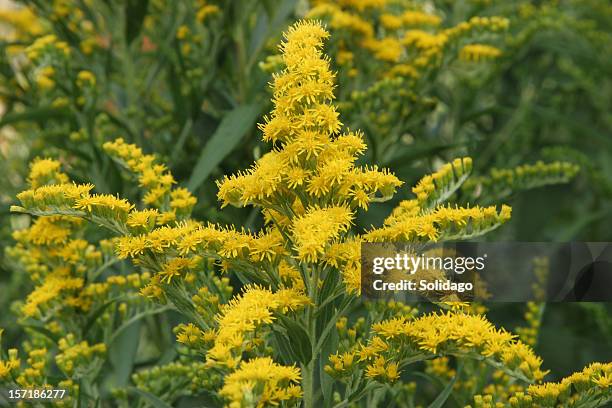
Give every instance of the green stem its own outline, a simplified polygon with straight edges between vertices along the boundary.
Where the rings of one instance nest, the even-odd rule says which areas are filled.
[[[308,365],[302,365],[302,386],[303,396],[304,408],[314,408],[314,369],[313,358]]]
[[[311,347],[311,361],[302,365],[302,381],[304,408],[312,408],[315,406],[314,387],[314,373],[317,361],[316,336],[316,306],[318,295],[318,287],[319,269],[315,267],[315,270],[305,270],[306,274],[310,273],[307,277],[309,283],[308,288],[309,296],[313,304],[306,308],[306,323],[309,340]]]

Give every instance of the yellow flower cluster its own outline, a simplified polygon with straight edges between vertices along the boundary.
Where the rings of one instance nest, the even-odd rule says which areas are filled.
[[[420,208],[432,208],[448,199],[451,194],[467,179],[472,169],[472,159],[468,157],[455,159],[452,163],[447,163],[443,165],[435,172],[422,178],[412,190],[416,197]]]
[[[157,221],[164,224],[177,218],[182,219],[188,217],[197,201],[190,192],[183,188],[171,188],[176,182],[171,174],[163,164],[155,164],[156,159],[154,155],[144,154],[140,148],[133,144],[127,143],[121,138],[112,142],[108,142],[103,145],[104,150],[121,164],[138,177],[139,185],[145,189],[146,193],[142,200],[145,205],[152,206],[163,212]]]
[[[398,215],[397,213],[387,220],[384,227],[373,229],[363,236],[367,241],[374,242],[401,241],[433,241],[463,239],[470,239],[484,234],[498,227],[509,220],[511,215],[511,210],[509,206],[503,205],[499,212],[494,205],[489,207],[456,208],[440,206],[429,212],[418,215],[407,211]]]
[[[72,307],[87,310],[91,301],[83,290],[84,284],[83,276],[88,269],[98,267],[104,259],[101,252],[84,240],[74,237],[75,232],[83,226],[81,220],[75,217],[55,215],[40,217],[28,228],[16,231],[12,234],[18,245],[7,250],[7,255],[16,260],[24,267],[30,278],[37,286],[27,297],[21,310],[25,317],[43,316],[47,311],[53,312],[56,308]],[[49,174],[41,171],[41,167],[58,169],[59,163],[48,160],[35,162],[29,177],[32,183],[40,183]],[[36,191],[48,191],[47,186],[41,186]],[[47,180],[57,179],[57,174]]]
[[[292,289],[282,289],[276,292],[256,286],[248,286],[242,295],[236,297],[227,304],[222,306],[220,312],[216,317],[218,328],[215,333],[214,344],[207,353],[208,364],[236,368],[240,362],[242,354],[257,336],[256,332],[259,327],[269,325],[275,320],[274,312],[283,313],[296,311],[310,303],[310,299],[302,293]]]
[[[299,369],[292,366],[281,366],[268,357],[260,357],[241,363],[238,369],[226,376],[224,384],[219,393],[229,401],[228,408],[240,408],[246,406],[255,406],[259,407],[270,406],[277,406],[282,403],[296,403],[302,394],[299,382],[301,378]]]
[[[501,50],[495,47],[489,45],[483,44],[470,44],[462,47],[459,53],[459,58],[465,61],[471,61],[478,62],[484,60],[490,59],[494,59],[498,57],[502,54]]]
[[[9,360],[5,361],[0,361],[0,379],[3,379],[9,376],[15,370],[19,367],[20,363],[19,359],[13,358],[14,359],[9,358]]]
[[[299,259],[309,262],[317,262],[324,253],[326,245],[330,240],[339,238],[341,234],[347,232],[351,226],[353,215],[349,208],[341,206],[334,206],[325,208],[312,208],[304,215],[296,218],[293,224],[292,231],[294,237],[295,249]]]
[[[570,401],[577,402],[582,399],[591,400],[597,400],[599,404],[604,405],[612,400],[612,363],[603,364],[601,363],[592,363],[583,370],[563,379],[557,383],[546,383],[539,385],[533,385],[527,388],[527,393],[535,403],[544,406],[556,406]],[[519,406],[521,406],[521,396],[516,396]],[[510,400],[511,403],[516,400]]]
[[[17,195],[24,207],[46,212],[55,209],[70,207],[74,204],[76,200],[88,195],[90,190],[92,190],[94,186],[90,184],[81,185],[69,184],[51,184],[23,191]]]
[[[264,140],[274,145],[271,152],[261,157],[250,169],[219,181],[218,197],[222,205],[257,206],[262,210],[266,224],[262,230],[253,232],[194,221],[189,217],[196,200],[186,189],[173,188],[174,179],[166,167],[155,162],[155,157],[120,139],[104,145],[106,151],[136,176],[145,193],[143,210],[116,196],[91,194],[93,186],[68,184],[55,162],[44,160],[32,164],[31,189],[19,194],[25,212],[41,216],[28,231],[16,235],[33,260],[31,274],[38,277],[39,285],[28,299],[25,309],[34,316],[57,298],[65,305],[89,311],[98,297],[118,288],[142,289],[142,293],[182,312],[190,321],[175,328],[182,355],[180,364],[165,367],[159,384],[197,387],[198,378],[205,378],[232,407],[292,404],[313,385],[313,368],[323,356],[323,335],[336,329],[342,343],[324,371],[340,380],[362,375],[366,381],[395,382],[407,364],[448,356],[482,361],[507,376],[529,383],[540,381],[545,374],[533,349],[502,329],[498,329],[463,303],[444,304],[452,311],[415,317],[417,311],[397,302],[365,306],[370,316],[375,316],[371,334],[366,334],[370,320],[361,317],[351,327],[345,315],[360,289],[360,246],[362,241],[434,241],[475,237],[492,230],[510,218],[510,207],[452,207],[443,204],[471,174],[471,158],[459,158],[422,179],[412,190],[415,198],[401,202],[382,226],[360,235],[351,231],[357,211],[368,208],[371,203],[390,199],[402,182],[387,170],[361,166],[357,161],[367,148],[360,133],[344,132],[334,103],[334,75],[321,49],[328,34],[317,22],[305,21],[290,27],[281,46],[284,69],[273,77],[273,111],[260,126]],[[105,255],[74,235],[75,216],[92,220],[119,235],[113,242],[118,259],[131,258],[147,273],[127,276],[112,276],[90,283],[91,275]],[[106,348],[64,336],[55,362],[68,375],[98,363]],[[273,343],[290,331],[289,322],[303,329],[310,346],[300,368],[280,365],[271,358]],[[400,46],[428,49],[446,46],[438,33],[411,29],[405,33],[412,40]],[[436,17],[415,11],[401,15],[401,26],[433,27],[440,23]],[[229,280],[213,277],[216,269],[235,273],[246,284],[242,293],[231,299]],[[453,36],[480,27],[505,24],[490,17],[452,28],[444,35]],[[360,2],[344,0],[339,5],[359,12],[385,5],[381,2]],[[591,377],[597,388],[608,382],[609,375],[602,370]],[[435,372],[450,367],[449,360],[439,359],[430,365]],[[173,382],[172,372],[188,375],[186,382]],[[206,359],[188,366],[183,356]],[[115,309],[121,317],[128,314],[123,303]],[[61,259],[61,269],[48,263],[48,259]],[[358,23],[342,15],[338,23]],[[143,374],[138,382],[155,378]],[[387,17],[387,26],[398,23]],[[324,321],[328,310],[334,317]],[[0,363],[8,374],[8,363]],[[298,385],[304,376],[304,390]]]
[[[412,26],[439,26],[441,22],[441,18],[439,16],[421,11],[406,10],[399,15],[384,13],[380,15],[380,23],[386,28],[390,30],[397,30],[403,27]]]
[[[55,360],[59,368],[65,373],[70,376],[77,370],[82,369],[90,369],[93,359],[103,356],[106,352],[106,345],[101,343],[90,346],[87,341],[76,342],[73,335],[70,334],[64,338],[61,338],[58,343],[59,351],[55,358]]]
[[[0,23],[8,24],[14,31],[9,38],[18,39],[22,39],[23,37],[39,35],[43,33],[43,29],[37,16],[33,13],[31,9],[27,7],[20,8],[0,8]]]
[[[23,315],[31,317],[39,313],[41,305],[47,305],[52,301],[61,303],[66,295],[59,297],[62,292],[68,292],[75,295],[83,288],[84,282],[83,278],[73,278],[68,275],[68,270],[63,268],[58,268],[57,270],[47,275],[42,284],[33,290],[27,297],[26,302],[22,309]]]
[[[536,345],[539,333],[539,329],[541,324],[542,315],[546,304],[534,302],[527,302],[524,316],[527,326],[525,327],[518,327],[515,331],[519,336],[520,340],[533,347]]]
[[[18,198],[25,207],[39,210],[43,213],[53,210],[62,210],[66,213],[86,217],[99,222],[111,222],[114,229],[126,232],[126,224],[137,232],[150,230],[155,224],[161,225],[189,216],[197,200],[185,188],[170,188],[175,181],[164,165],[154,164],[155,156],[142,154],[142,150],[119,140],[104,145],[116,158],[124,161],[126,166],[139,175],[139,183],[149,191],[144,198],[144,203],[153,205],[161,210],[159,214],[155,210],[133,211],[134,205],[123,199],[107,194],[90,194],[93,185],[81,185],[67,184],[66,176],[53,175],[54,166],[58,167],[59,163],[48,160],[36,162],[32,165],[32,174],[33,188],[18,194]],[[35,187],[43,181],[53,181],[58,183]]]
[[[28,274],[35,287],[28,295],[20,310],[24,317],[39,318],[54,324],[60,313],[72,310],[81,313],[89,311],[93,305],[104,303],[112,290],[138,289],[149,281],[150,274],[122,276],[108,276],[105,282],[92,282],[104,269],[112,255],[112,242],[102,240],[98,247],[79,237],[86,226],[79,217],[68,215],[44,215],[55,210],[80,216],[97,217],[104,222],[112,219],[122,230],[131,204],[112,196],[90,195],[89,191],[93,186],[78,186],[68,183],[68,177],[60,171],[60,163],[50,159],[37,159],[32,164],[28,180],[33,188],[21,194],[22,204],[35,208],[40,216],[27,228],[15,231],[12,237],[18,242],[15,246],[7,249],[7,255]],[[44,184],[60,182],[65,184]]]
[[[34,387],[39,384],[45,384],[44,380],[48,366],[49,354],[47,348],[33,348],[28,351],[28,357],[26,361],[27,365],[19,374],[16,380],[17,384],[24,387]],[[14,350],[14,354],[16,354],[17,350]]]
[[[61,163],[58,160],[37,158],[30,164],[30,169],[28,179],[27,181],[33,189],[49,184],[64,184],[68,183],[68,179],[67,175],[60,171],[61,167]]]
[[[380,365],[377,359],[381,357],[400,363],[407,357],[406,353],[422,353],[424,360],[433,356],[455,355],[479,360],[483,358],[494,367],[502,369],[514,377],[529,381],[540,381],[546,373],[540,369],[541,359],[534,354],[530,347],[515,339],[513,335],[501,329],[497,329],[481,315],[449,312],[445,313],[433,313],[411,320],[404,318],[394,318],[374,324],[372,328],[375,336],[359,350],[359,359],[372,366]]]
[[[112,195],[104,194],[88,194],[76,199],[72,207],[77,210],[80,210],[89,216],[93,217],[97,217],[101,219],[109,219],[118,221],[124,224],[127,220],[128,215],[133,206],[127,200],[116,197]]]
[[[422,178],[412,190],[417,198],[400,202],[387,219],[383,227],[373,229],[364,235],[364,239],[373,242],[400,241],[431,241],[472,238],[486,233],[498,227],[511,218],[511,207],[503,205],[499,211],[494,206],[465,208],[445,206],[440,204],[445,201],[462,185],[469,175],[472,163],[470,158],[463,158],[444,165],[437,171]]]
[[[36,61],[44,54],[49,53],[52,55],[62,57],[69,57],[71,52],[69,45],[65,42],[59,40],[53,33],[37,38],[31,45],[26,48],[26,56],[32,61]]]
[[[75,217],[63,216],[50,216],[36,219],[29,229],[17,230],[13,232],[13,238],[18,242],[25,244],[44,245],[65,244],[68,240],[72,232],[72,228],[81,224],[81,220]]]
[[[592,363],[581,371],[573,374],[557,382],[548,382],[536,385],[530,385],[526,391],[518,391],[506,396],[506,392],[502,392],[503,397],[492,395],[475,395],[473,408],[491,408],[496,407],[523,408],[567,407],[590,406],[603,406],[612,401],[612,363]]]
[[[261,126],[264,140],[276,144],[276,150],[264,156],[247,172],[226,178],[220,183],[218,196],[224,205],[244,206],[248,204],[262,206],[267,221],[272,225],[269,236],[276,239],[261,242],[269,249],[249,252],[286,255],[287,247],[282,234],[289,237],[295,258],[302,262],[315,263],[324,258],[328,264],[342,269],[349,286],[356,289],[358,278],[358,240],[344,241],[357,208],[367,208],[370,202],[388,200],[401,182],[389,171],[356,166],[355,161],[366,147],[359,133],[340,133],[341,126],[336,109],[332,102],[334,76],[321,52],[322,42],[328,35],[316,22],[301,22],[290,28],[281,47],[285,69],[273,77],[274,110]],[[255,245],[242,236],[242,248],[251,248]],[[296,271],[284,263],[281,271],[296,275]],[[202,241],[197,238],[196,245]]]
[[[196,19],[201,22],[203,22],[210,16],[220,13],[220,8],[216,5],[212,4],[208,4],[208,2],[204,0],[197,0],[197,6],[198,8],[196,14]]]
[[[204,347],[208,343],[214,340],[215,334],[213,331],[205,332],[203,331],[194,324],[191,323],[187,324],[181,324],[174,329],[177,331],[177,342],[181,343],[191,348],[196,349]]]
[[[20,361],[17,356],[17,350],[11,348],[8,353],[8,360],[2,360],[0,356],[0,380],[3,380],[12,375],[12,373],[16,371],[20,366]],[[0,329],[0,345],[2,339],[3,329]]]

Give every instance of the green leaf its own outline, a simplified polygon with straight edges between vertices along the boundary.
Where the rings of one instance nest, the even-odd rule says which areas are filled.
[[[140,33],[147,11],[149,0],[128,0],[126,3],[126,10],[125,35],[128,44],[132,42]]]
[[[319,367],[319,374],[322,394],[324,403],[324,407],[331,407],[333,403],[333,392],[335,379],[324,371],[324,366],[329,362],[328,356],[338,350],[338,345],[339,341],[338,332],[334,330],[331,333],[323,344],[321,351],[321,357]]]
[[[286,365],[296,361],[295,354],[293,350],[290,346],[290,341],[286,335],[277,330],[273,330],[272,335],[275,345],[274,349],[279,351],[280,357],[281,362]]]
[[[253,104],[239,106],[225,115],[212,137],[207,143],[202,150],[188,182],[187,188],[193,192],[197,190],[215,168],[238,144],[255,123],[260,111],[260,106]]]
[[[112,299],[107,302],[106,302],[93,312],[88,318],[83,330],[84,335],[85,334],[89,333],[90,330],[93,325],[96,321],[104,312],[108,307],[119,300],[120,299]]]
[[[285,329],[285,334],[289,341],[289,345],[294,355],[294,359],[302,363],[307,364],[309,363],[312,357],[312,346],[308,334],[301,324],[283,315],[278,315],[279,325]]]
[[[113,367],[113,376],[115,381],[114,386],[125,386],[128,382],[133,368],[134,362],[140,339],[141,321],[135,321],[118,336],[115,337],[113,342],[110,346],[109,353],[109,359]]]
[[[172,407],[154,395],[146,391],[133,387],[128,387],[127,389],[128,393],[137,395],[145,399],[152,407],[157,408],[172,408]]]
[[[0,128],[12,124],[25,121],[34,122],[43,122],[50,119],[58,119],[63,117],[67,117],[70,115],[70,111],[65,108],[57,108],[49,106],[42,106],[37,108],[32,108],[22,112],[9,113],[0,118]]]
[[[51,340],[56,343],[58,342],[59,338],[60,337],[44,327],[33,324],[25,324],[21,326],[21,327],[25,329],[30,329],[39,333],[43,335]]]
[[[128,328],[135,322],[147,316],[156,314],[163,313],[172,309],[170,306],[162,306],[164,307],[153,308],[155,309],[146,310],[135,315],[125,322],[112,334],[108,343],[112,343],[122,332]]]
[[[319,307],[317,311],[317,336],[320,337],[323,330],[334,315],[334,313],[336,302],[332,301],[328,301],[334,293],[339,280],[339,274],[328,272],[322,284],[319,294],[318,305],[326,304],[322,307]]]
[[[461,365],[460,365],[455,376],[453,378],[446,386],[434,401],[430,404],[428,408],[441,408],[445,403],[451,394],[453,387],[459,376],[461,372]]]

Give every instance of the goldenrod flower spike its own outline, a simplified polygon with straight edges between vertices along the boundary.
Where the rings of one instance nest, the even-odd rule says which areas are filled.
[[[274,109],[260,126],[264,141],[275,143],[276,149],[262,157],[251,169],[233,176],[225,177],[219,184],[218,196],[224,206],[230,204],[236,206],[257,205],[267,209],[287,208],[287,204],[299,200],[304,208],[314,205],[325,206],[329,203],[356,208],[366,208],[371,201],[389,198],[401,182],[391,174],[384,170],[361,168],[354,165],[358,156],[366,149],[361,134],[352,132],[340,133],[342,125],[338,118],[338,113],[333,103],[334,75],[330,69],[328,60],[322,53],[323,40],[329,35],[318,22],[305,21],[297,23],[289,29],[280,48],[285,68],[273,77],[273,95]],[[294,215],[281,211],[279,215]]]
[[[530,385],[527,390],[511,393],[506,400],[499,401],[498,404],[503,407],[520,408],[570,406],[603,406],[612,399],[612,363],[592,363],[582,370],[562,379],[558,382],[548,382],[536,385]],[[475,407],[482,406],[482,402],[486,400],[492,401],[492,395],[474,396]]]
[[[489,174],[482,176],[469,178],[461,188],[473,198],[477,198],[485,195],[496,200],[506,197],[518,191],[540,187],[548,185],[567,183],[575,177],[580,170],[580,166],[571,162],[556,161],[548,163],[540,161],[533,164],[525,164],[512,168],[498,169],[500,168],[494,168],[490,170]]]

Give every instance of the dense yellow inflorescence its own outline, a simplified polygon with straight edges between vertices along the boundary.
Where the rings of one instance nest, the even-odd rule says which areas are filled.
[[[286,313],[298,310],[310,303],[310,299],[299,292],[292,289],[282,289],[274,293],[269,290],[254,286],[247,287],[242,295],[234,298],[228,304],[223,306],[216,318],[218,325],[214,338],[214,345],[207,352],[208,364],[226,366],[234,370],[240,363],[242,354],[253,340],[259,327],[271,324],[275,320],[274,312]]]
[[[582,370],[562,379],[558,382],[547,382],[536,385],[531,385],[524,390],[511,393],[502,392],[500,396],[491,394],[474,396],[474,408],[508,407],[513,408],[540,408],[561,406],[566,407],[593,406],[603,406],[609,401],[612,390],[612,363],[592,363]]]
[[[295,367],[281,366],[268,357],[259,357],[246,362],[242,362],[237,370],[227,376],[224,384],[220,391],[220,395],[230,400],[228,406],[232,408],[239,408],[257,401],[257,406],[276,406],[283,402],[300,399],[302,392],[298,384],[301,378],[299,369]]]

